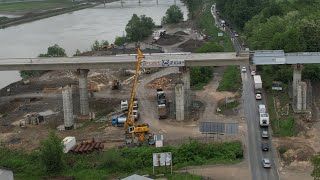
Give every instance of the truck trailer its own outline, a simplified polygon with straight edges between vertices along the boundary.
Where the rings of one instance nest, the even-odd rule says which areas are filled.
[[[260,126],[269,126],[269,114],[267,113],[260,113]]]
[[[158,105],[158,109],[159,119],[163,119],[167,118],[168,111],[166,105]]]

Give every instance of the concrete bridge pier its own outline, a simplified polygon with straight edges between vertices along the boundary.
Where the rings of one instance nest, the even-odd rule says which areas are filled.
[[[301,77],[303,66],[300,64],[294,64],[293,67],[293,83],[292,85],[293,89],[292,94],[293,92],[293,99],[296,100],[297,94],[297,88],[300,81],[301,83]]]
[[[182,67],[180,70],[180,71],[182,74],[182,79],[184,86],[184,95],[185,107],[187,110],[190,106],[191,102],[191,97],[190,99],[191,94],[190,89],[190,68],[186,67]]]
[[[305,111],[307,108],[307,86],[306,82],[299,82],[297,86],[297,100],[296,98],[297,102],[297,110],[301,111]]]
[[[74,122],[73,109],[72,92],[72,86],[67,85],[67,86],[64,87],[62,91],[63,102],[64,120],[64,126],[66,130],[73,129],[74,127]]]
[[[80,69],[79,72],[79,85],[80,103],[80,111],[81,115],[85,115],[83,116],[89,115],[89,109],[88,92],[88,82],[87,78],[89,70],[87,69]]]
[[[178,82],[175,87],[175,97],[176,113],[176,121],[177,119],[179,121],[184,120],[184,110],[185,106],[184,101],[185,97],[184,99],[184,91],[183,82]]]

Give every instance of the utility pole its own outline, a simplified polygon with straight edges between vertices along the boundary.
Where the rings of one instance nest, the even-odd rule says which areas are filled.
[[[120,3],[121,3],[121,7],[123,7],[124,1],[125,0],[121,0]]]
[[[174,5],[176,5],[176,0],[174,0]]]
[[[106,1],[104,0],[104,8],[106,5]]]
[[[141,0],[138,1],[139,7],[141,4]]]

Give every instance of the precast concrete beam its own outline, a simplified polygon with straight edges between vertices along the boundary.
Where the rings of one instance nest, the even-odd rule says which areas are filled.
[[[87,78],[89,70],[85,69],[80,69],[79,72],[79,86],[80,104],[80,111],[81,115],[89,115],[89,109],[88,92],[88,82]]]

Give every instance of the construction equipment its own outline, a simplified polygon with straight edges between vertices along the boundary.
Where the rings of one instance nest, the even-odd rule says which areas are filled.
[[[112,90],[119,89],[120,89],[121,85],[119,81],[117,80],[113,80],[112,86]]]
[[[130,98],[128,112],[126,121],[124,126],[126,130],[126,143],[129,144],[139,144],[145,142],[150,139],[152,139],[152,136],[149,131],[149,125],[147,124],[135,124],[133,109],[135,97],[135,93],[138,81],[139,74],[140,70],[141,62],[144,57],[139,47],[137,47],[138,54],[137,57],[137,63],[135,75]]]

